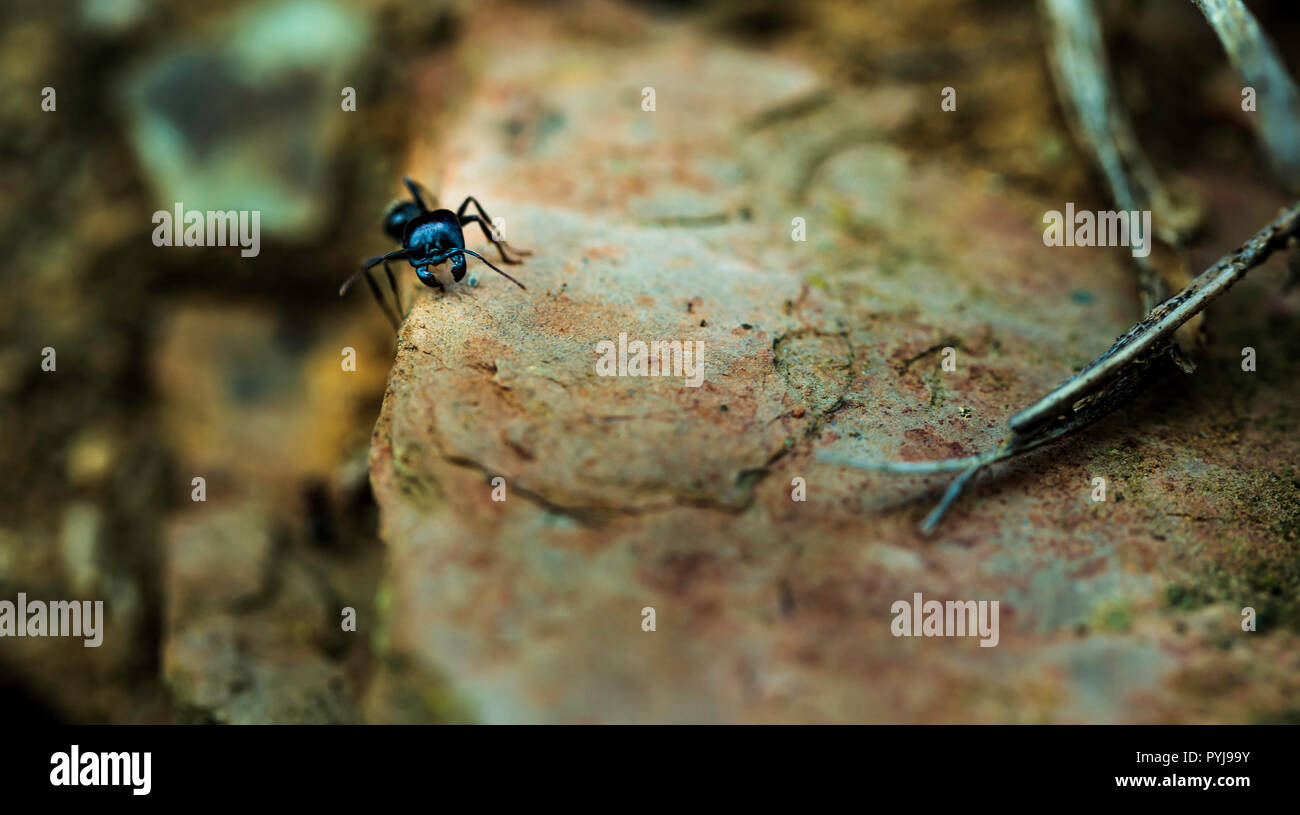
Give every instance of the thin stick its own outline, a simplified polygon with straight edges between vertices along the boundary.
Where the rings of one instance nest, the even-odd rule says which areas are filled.
[[[1101,25],[1093,0],[1039,0],[1048,46],[1048,61],[1063,112],[1077,143],[1088,154],[1109,189],[1112,200],[1119,210],[1134,214],[1150,210],[1153,235],[1144,235],[1147,252],[1132,259],[1140,291],[1142,312],[1148,312],[1191,279],[1182,247],[1186,239],[1199,230],[1205,219],[1204,199],[1190,188],[1179,185],[1176,194],[1165,186],[1142,148],[1111,73],[1104,46]],[[1201,339],[1200,319],[1180,330],[1175,340],[1179,350],[1175,360],[1188,374],[1195,368],[1187,352]]]
[[[1236,251],[1224,257],[1166,300],[1168,285],[1150,260],[1139,258],[1139,281],[1148,314],[1094,361],[1009,420],[1010,433],[997,448],[976,456],[928,462],[888,462],[865,460],[824,451],[817,459],[868,469],[901,473],[961,472],[923,523],[922,531],[931,532],[970,481],[985,467],[1074,433],[1120,407],[1172,362],[1190,373],[1191,367],[1173,334],[1278,249],[1295,240],[1300,227],[1300,202],[1284,211]],[[1110,75],[1093,0],[1038,0],[1049,27],[1050,65],[1071,128],[1104,176],[1116,202],[1122,210],[1152,209],[1160,238],[1174,250],[1200,222],[1194,208],[1177,208],[1141,149]],[[1294,187],[1300,179],[1300,94],[1256,21],[1240,0],[1192,0],[1218,34],[1244,84],[1257,87],[1261,111],[1260,132],[1281,175]],[[1184,280],[1182,257],[1177,253],[1173,270]]]
[[[1200,226],[1204,208],[1189,201],[1177,200],[1164,186],[1138,140],[1111,73],[1105,51],[1100,23],[1092,0],[1039,0],[1048,39],[1048,62],[1064,115],[1077,141],[1090,156],[1108,187],[1114,202],[1120,211],[1152,211],[1155,234],[1167,245],[1177,247]],[[1156,267],[1156,256],[1140,256],[1136,258],[1145,311],[1167,298],[1170,288]]]
[[[1256,97],[1258,132],[1279,174],[1294,188],[1300,187],[1300,94],[1273,46],[1255,18],[1240,0],[1192,0],[1193,4],[1201,11],[1219,38],[1243,85],[1255,89]]]
[[[1222,258],[1192,281],[1180,292],[1155,308],[1141,321],[1124,334],[1104,353],[1078,373],[1068,379],[1039,401],[1012,417],[1009,424],[1014,432],[1022,435],[1068,411],[1077,401],[1094,392],[1139,358],[1152,352],[1180,326],[1198,313],[1278,249],[1300,230],[1300,202],[1288,208],[1236,251]]]
[[[1065,380],[1042,399],[1013,416],[1009,423],[1011,432],[998,447],[975,456],[923,462],[882,461],[858,458],[831,451],[819,451],[817,460],[871,470],[915,474],[962,471],[921,526],[925,533],[933,530],[966,486],[982,469],[1072,434],[1114,411],[1164,370],[1158,363],[1171,359],[1175,349],[1169,337],[1181,325],[1196,314],[1300,232],[1300,203],[1295,203],[1234,252],[1221,258],[1172,298],[1158,306],[1079,373]]]

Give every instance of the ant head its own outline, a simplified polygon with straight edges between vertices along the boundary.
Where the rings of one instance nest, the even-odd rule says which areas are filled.
[[[421,210],[413,201],[396,201],[388,208],[383,219],[383,227],[385,234],[398,243],[404,241],[406,228],[410,221],[420,214]]]
[[[448,259],[453,251],[463,249],[464,243],[461,227],[454,213],[443,211],[421,213],[407,223],[403,241],[405,248],[409,250],[409,260],[413,266],[429,264],[440,264]]]
[[[416,265],[416,275],[426,285],[433,287],[441,287],[440,283],[448,281],[438,281],[438,271],[445,263],[449,263],[452,282],[459,282],[466,276],[467,268],[465,256],[461,251],[453,249],[446,252],[438,254],[426,259],[426,262]]]

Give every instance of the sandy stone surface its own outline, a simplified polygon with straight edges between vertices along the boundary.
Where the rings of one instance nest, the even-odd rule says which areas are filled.
[[[1290,302],[1273,301],[1281,274],[1275,262],[1216,309],[1216,343],[1195,375],[1168,383],[1088,435],[997,469],[960,502],[933,537],[916,531],[945,481],[852,470],[815,461],[819,449],[911,461],[974,453],[1000,441],[1007,417],[1096,355],[1138,316],[1131,271],[1118,251],[1043,247],[1040,216],[1065,202],[976,166],[909,150],[908,132],[921,117],[940,116],[938,98],[890,85],[843,91],[799,61],[651,29],[631,44],[532,45],[536,20],[477,23],[483,65],[453,133],[416,165],[436,168],[444,207],[473,193],[533,257],[512,271],[529,286],[525,293],[471,259],[479,285],[446,295],[421,288],[404,326],[371,452],[371,476],[389,552],[376,643],[390,666],[371,699],[369,718],[534,722],[1037,722],[1274,721],[1296,716],[1296,531],[1300,526],[1295,424],[1286,394],[1295,372],[1293,330],[1268,330],[1266,305],[1289,321]],[[890,605],[921,591],[926,599],[999,600],[1000,642],[892,637]],[[694,389],[677,377],[598,377],[596,344],[623,334],[630,340],[702,341],[704,382]],[[1273,215],[1271,199],[1245,195],[1209,169],[1198,178],[1217,217],[1200,266],[1233,246]],[[1257,347],[1262,371],[1241,373],[1239,348]],[[1241,607],[1260,610],[1259,632],[1240,631]],[[1108,479],[1108,501],[1090,500],[1095,475]],[[942,348],[956,348],[957,371],[941,370]],[[658,630],[642,631],[643,608],[655,608]],[[807,241],[792,241],[793,218],[804,218]],[[505,478],[506,501],[492,501],[494,477]],[[642,110],[643,87],[655,88],[655,111]],[[791,500],[796,478],[805,480],[807,501]],[[494,258],[477,232],[467,246]]]

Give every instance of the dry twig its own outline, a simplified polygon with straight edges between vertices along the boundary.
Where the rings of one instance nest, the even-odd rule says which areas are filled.
[[[1091,0],[1039,0],[1048,25],[1053,73],[1070,126],[1104,177],[1118,206],[1124,210],[1151,209],[1158,234],[1169,250],[1160,261],[1139,260],[1139,281],[1148,314],[1095,360],[1009,420],[1009,435],[998,447],[976,456],[927,462],[898,462],[866,460],[822,450],[818,460],[881,471],[917,474],[960,471],[937,506],[923,521],[922,531],[931,532],[970,481],[986,467],[1074,433],[1129,402],[1135,393],[1174,364],[1188,372],[1192,369],[1174,335],[1252,269],[1300,235],[1300,202],[1291,206],[1239,248],[1223,258],[1165,300],[1170,279],[1187,279],[1179,247],[1201,220],[1196,208],[1176,205],[1147,160],[1122,109],[1106,63],[1099,26]],[[1192,0],[1211,22],[1242,77],[1256,80],[1276,112],[1261,127],[1265,142],[1277,165],[1288,173],[1300,168],[1300,110],[1295,89],[1256,22],[1238,0]],[[1298,176],[1289,173],[1283,180],[1292,181]]]

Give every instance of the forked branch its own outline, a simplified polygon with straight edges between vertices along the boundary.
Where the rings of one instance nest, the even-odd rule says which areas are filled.
[[[926,518],[921,529],[931,532],[967,484],[985,467],[1072,434],[1126,403],[1132,395],[1153,377],[1174,351],[1172,336],[1179,326],[1191,319],[1272,254],[1300,235],[1300,203],[1293,204],[1236,250],[1220,259],[1174,296],[1157,306],[1095,360],[1009,420],[1010,433],[998,447],[976,456],[925,462],[901,462],[868,460],[824,450],[817,455],[821,461],[895,473],[929,473],[961,471],[935,509]]]

